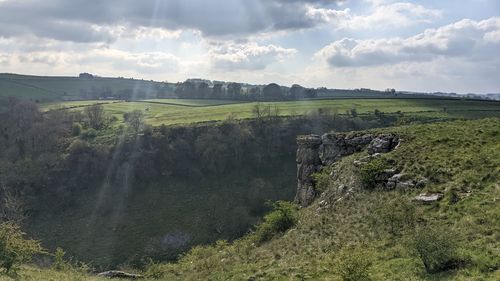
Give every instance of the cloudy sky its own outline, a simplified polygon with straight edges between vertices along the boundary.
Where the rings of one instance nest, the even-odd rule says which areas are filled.
[[[355,88],[364,87],[377,89],[394,88],[403,90],[473,92],[500,92],[500,0],[441,1],[423,0],[413,1],[395,0],[139,0],[0,0],[0,71],[44,75],[76,75],[80,72],[89,72],[104,76],[122,76],[175,82],[195,77],[220,80],[259,83],[276,82],[285,85],[296,83],[312,87]]]

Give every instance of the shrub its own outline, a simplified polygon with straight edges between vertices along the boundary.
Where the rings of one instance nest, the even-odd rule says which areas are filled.
[[[417,232],[414,238],[414,244],[415,250],[423,263],[427,272],[434,273],[456,268],[460,266],[464,261],[458,257],[457,250],[458,248],[457,235],[449,229],[438,227],[426,227],[417,231]]]
[[[91,128],[88,128],[90,129],[84,131],[80,136],[82,139],[87,140],[94,139],[97,135],[97,131],[95,129]]]
[[[370,276],[369,271],[372,265],[372,260],[371,253],[359,247],[344,247],[341,251],[337,257],[336,266],[336,271],[344,281],[367,281],[371,280]]]
[[[74,123],[72,126],[71,131],[73,136],[79,136],[81,134],[82,128],[81,124],[77,123]]]
[[[284,201],[278,201],[273,204],[273,211],[264,216],[264,222],[258,226],[255,232],[255,235],[257,242],[264,242],[269,240],[277,234],[284,232],[295,225],[297,221],[297,206],[292,203]]]
[[[54,255],[54,262],[52,266],[55,270],[66,270],[70,267],[69,263],[65,261],[64,257],[66,253],[65,252],[63,249],[58,247],[55,252]]]
[[[381,158],[378,158],[367,163],[361,166],[359,173],[361,181],[364,187],[368,189],[374,189],[379,183],[379,177],[384,171],[390,167],[389,163],[385,160]]]
[[[21,264],[25,262],[29,262],[35,254],[44,253],[39,241],[26,239],[24,237],[25,233],[21,231],[20,227],[12,223],[2,223],[0,226],[0,268],[4,268],[7,273]]]
[[[330,175],[330,169],[326,169],[320,172],[316,173],[315,172],[312,176],[315,182],[315,188],[318,193],[321,193],[327,190],[332,183],[332,178]]]

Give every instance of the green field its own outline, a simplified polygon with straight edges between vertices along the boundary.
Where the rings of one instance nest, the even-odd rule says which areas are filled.
[[[138,102],[143,102],[163,104],[180,105],[195,107],[199,107],[214,106],[230,104],[245,103],[245,101],[234,100],[204,99],[145,99]]]
[[[479,114],[486,113],[490,116],[500,114],[500,102],[460,100],[381,99],[337,99],[335,100],[315,100],[305,101],[271,102],[261,103],[265,106],[270,105],[273,113],[277,107],[279,116],[290,116],[301,115],[315,112],[320,108],[343,114],[349,110],[354,109],[361,114],[373,112],[377,109],[386,113],[394,113],[400,111],[404,113],[415,113],[424,112],[428,115],[433,113],[451,115],[456,114],[460,115],[472,112]],[[230,116],[237,119],[253,118],[252,110],[257,103],[244,103],[222,104],[232,101],[206,100],[169,99],[159,99],[136,102],[117,102],[104,104],[105,110],[110,114],[122,119],[123,113],[141,109],[145,114],[145,121],[154,126],[163,124],[167,125],[192,123],[224,120]],[[52,103],[48,105],[43,105],[44,108],[67,107],[77,105],[92,104],[96,101],[84,101],[82,102],[74,102]]]

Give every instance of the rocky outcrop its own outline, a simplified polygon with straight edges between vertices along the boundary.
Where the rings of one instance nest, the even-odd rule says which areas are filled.
[[[369,146],[368,148],[368,152],[369,154],[382,153],[386,153],[391,151],[396,148],[396,147],[399,143],[399,138],[396,136],[388,134],[389,135],[380,135],[376,137],[371,141]]]
[[[321,138],[321,145],[319,150],[319,154],[321,161],[323,165],[329,165],[339,160],[341,157],[353,154],[353,153],[358,152],[364,149],[367,145],[371,143],[373,136],[369,135],[365,135],[359,136],[354,135],[348,136],[332,134],[324,134]]]
[[[316,191],[314,188],[314,184],[312,174],[316,173],[321,167],[322,163],[319,154],[319,148],[322,142],[320,136],[316,135],[299,136],[297,139],[298,148],[296,156],[297,170],[297,190],[295,198],[295,201],[302,206],[307,206],[313,201],[316,195]]]
[[[343,157],[363,150],[367,148],[370,154],[369,158],[375,157],[380,153],[385,153],[394,149],[399,143],[399,138],[394,135],[385,134],[381,135],[361,134],[325,134],[321,136],[317,135],[311,135],[299,136],[297,139],[298,148],[296,157],[297,167],[297,190],[295,198],[296,203],[304,207],[310,205],[317,195],[312,174],[320,171],[323,166],[329,166]],[[387,173],[386,178],[380,180],[387,182],[396,172],[392,171]]]

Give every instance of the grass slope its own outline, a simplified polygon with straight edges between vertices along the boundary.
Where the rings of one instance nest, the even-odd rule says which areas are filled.
[[[379,190],[359,192],[349,199],[340,201],[332,208],[317,212],[318,202],[300,212],[298,225],[281,237],[259,246],[254,244],[250,236],[231,244],[220,243],[216,246],[195,248],[176,264],[163,265],[159,271],[163,272],[165,280],[313,280],[341,280],[335,268],[339,261],[339,253],[351,245],[363,250],[365,257],[372,256],[373,264],[370,273],[373,280],[498,280],[500,261],[499,255],[500,211],[498,200],[500,193],[500,119],[486,119],[475,121],[460,121],[385,129],[378,132],[393,132],[402,136],[404,141],[400,148],[384,156],[388,160],[393,160],[402,171],[415,177],[423,176],[432,180],[423,190],[385,191]],[[431,205],[421,205],[411,202],[416,209],[416,216],[427,224],[442,226],[458,234],[452,238],[461,245],[460,253],[468,259],[468,265],[461,269],[437,274],[427,274],[417,255],[410,250],[414,229],[407,230],[398,235],[390,235],[379,210],[393,210],[389,202],[397,202],[406,200],[423,191],[443,192],[446,199]],[[335,171],[340,175],[324,187],[331,195],[341,183],[353,188],[359,185],[359,175],[351,163],[366,154],[359,153],[341,160]],[[460,198],[456,203],[450,199],[453,193]]]
[[[47,101],[59,100],[64,96],[72,97],[73,96],[79,96],[81,90],[90,90],[93,86],[97,89],[108,88],[114,92],[129,89],[140,89],[146,93],[158,86],[160,82],[120,78],[102,78],[84,79],[76,77],[40,76],[36,76],[0,73],[0,98],[5,97],[12,96],[20,98],[29,98],[34,100]]]
[[[319,202],[299,211],[298,224],[283,235],[263,244],[255,243],[252,234],[232,243],[222,241],[212,246],[195,247],[176,263],[152,265],[146,273],[149,280],[197,280],[340,280],[338,266],[354,255],[361,260],[370,260],[369,277],[373,280],[499,280],[500,257],[499,253],[500,213],[498,202],[500,194],[500,118],[470,121],[458,121],[380,129],[371,132],[395,133],[403,137],[403,144],[396,150],[381,157],[411,177],[426,177],[431,181],[422,189],[386,191],[377,189],[359,191],[330,207],[318,210]],[[454,234],[447,236],[459,245],[459,254],[467,261],[462,268],[435,274],[428,274],[417,254],[411,249],[415,233],[425,223]],[[358,171],[353,165],[353,161],[365,156],[367,152],[361,152],[342,159],[333,169],[336,176],[325,182],[321,188],[326,190],[326,195],[334,195],[339,185],[359,188],[360,182]],[[387,217],[391,214],[398,214],[400,202],[405,202],[414,208],[415,226],[403,228],[395,234],[388,231]],[[75,275],[25,267],[20,273],[27,280],[57,280],[55,276],[67,276],[67,280],[82,280]],[[445,199],[430,205],[420,205],[409,199],[424,191],[441,192],[445,194]],[[1,276],[0,280],[13,280]]]
[[[405,113],[432,115],[437,117],[454,116],[460,117],[464,115],[491,116],[500,116],[500,102],[456,100],[394,99],[338,99],[336,100],[317,100],[301,101],[271,102],[261,103],[265,106],[270,105],[272,113],[276,112],[282,116],[293,116],[316,112],[319,108],[333,112],[344,113],[352,109],[356,109],[358,113],[363,114],[372,112],[376,109],[386,113],[394,113],[399,111]],[[197,122],[218,121],[224,120],[230,116],[237,119],[252,118],[255,102],[247,103],[229,103],[232,101],[160,99],[156,100],[147,100],[143,102],[113,102],[105,103],[104,107],[107,112],[121,120],[124,113],[139,109],[145,113],[145,122],[155,126],[163,124],[167,125],[197,123]],[[62,102],[62,107],[72,106],[76,102]],[[57,103],[52,103],[44,108],[51,108],[58,107]],[[75,104],[85,105],[87,101]],[[195,106],[183,106],[185,105],[197,105]]]

